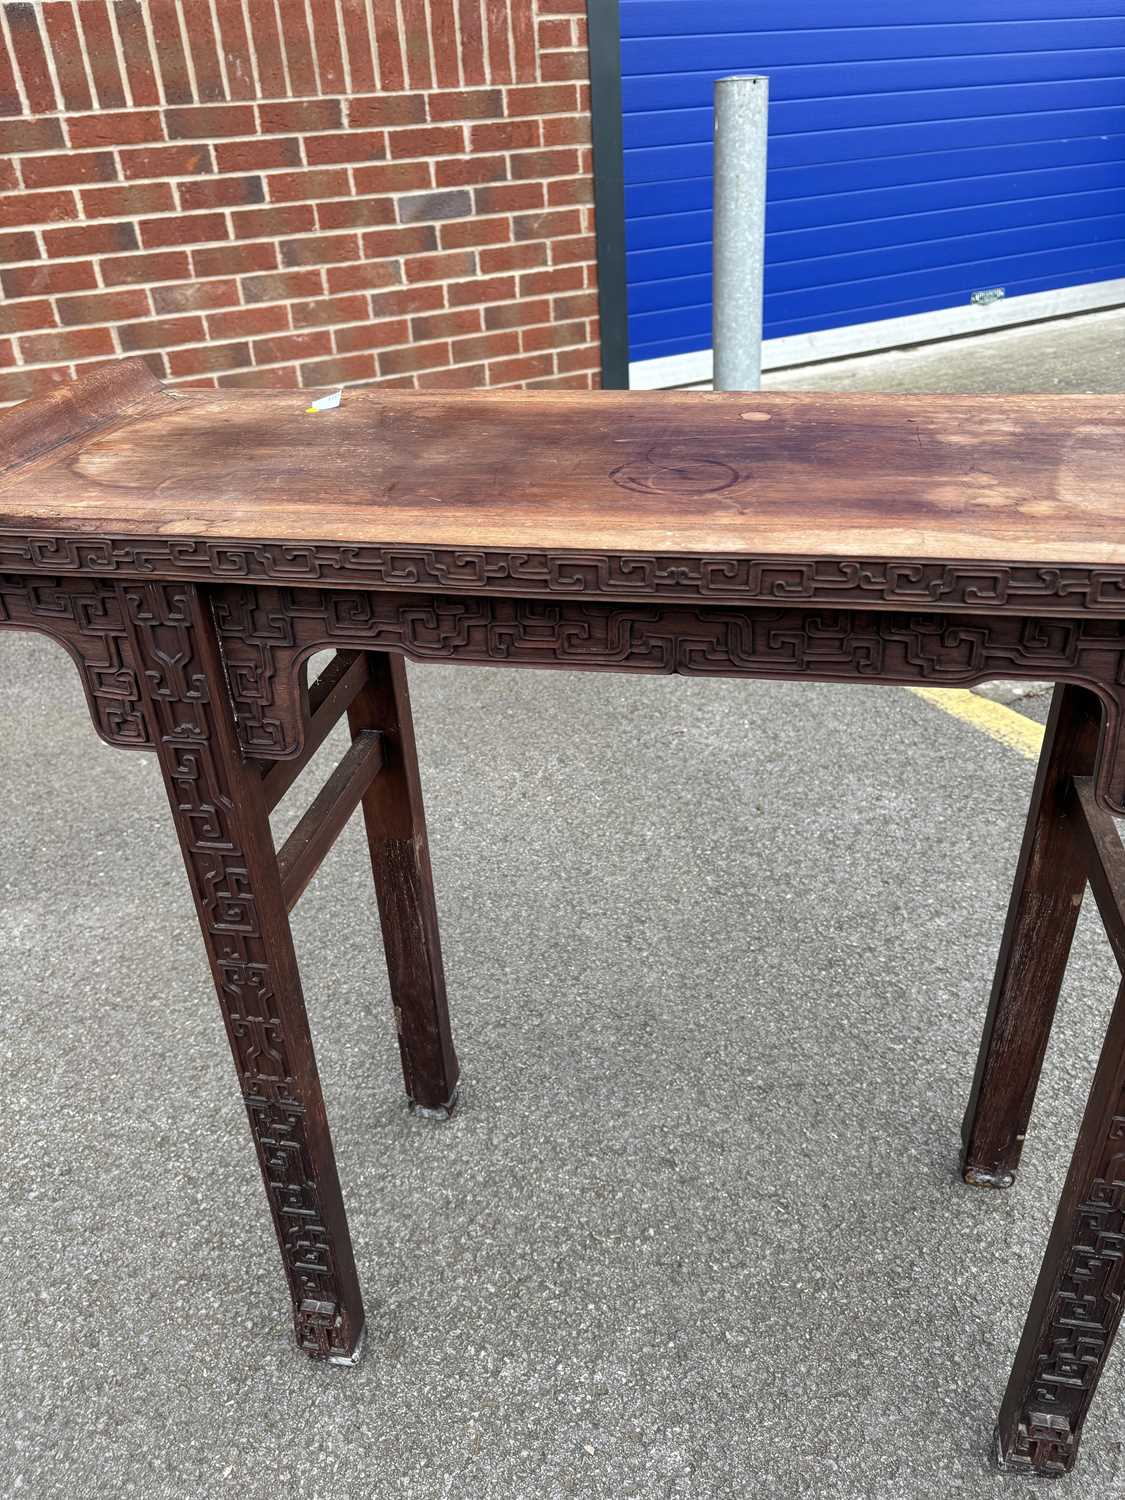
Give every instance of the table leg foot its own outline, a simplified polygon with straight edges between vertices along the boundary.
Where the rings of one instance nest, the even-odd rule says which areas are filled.
[[[348,1368],[358,1365],[362,1359],[366,1350],[367,1338],[366,1323],[360,1329],[350,1352],[334,1351],[327,1356],[326,1363],[333,1366]]]
[[[332,1365],[351,1366],[359,1362],[362,1355],[365,1338],[365,1325],[361,1309],[357,1333],[356,1326],[338,1304],[320,1299],[314,1295],[294,1300],[293,1314],[296,1340],[299,1348],[312,1360]]]
[[[443,1121],[451,1118],[455,1112],[459,1102],[459,1088],[455,1087],[451,1095],[445,1102],[438,1105],[430,1106],[420,1104],[412,1100],[408,1100],[408,1106],[411,1114],[421,1118]]]
[[[975,1187],[996,1190],[1006,1190],[1014,1185],[1016,1178],[1015,1171],[988,1171],[963,1165],[961,1174],[963,1182],[967,1185]]]
[[[999,1427],[994,1432],[992,1456],[994,1467],[1001,1473],[1046,1479],[1062,1478],[1072,1469],[1077,1457],[1077,1441],[1073,1438],[1065,1421],[1040,1414],[1031,1417],[1028,1423],[1019,1423],[1007,1444]]]

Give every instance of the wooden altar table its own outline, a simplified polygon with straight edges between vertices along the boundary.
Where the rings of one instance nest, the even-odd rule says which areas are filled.
[[[112,745],[155,753],[162,770],[281,1251],[299,1344],[312,1357],[346,1364],[358,1357],[365,1318],[287,917],[349,816],[363,808],[408,1098],[416,1109],[448,1114],[459,1080],[446,1000],[404,661],[959,687],[993,677],[1055,680],[1057,686],[963,1130],[964,1182],[999,1189],[1013,1184],[1082,894],[1089,883],[1120,966],[1125,970],[1125,854],[1112,817],[1125,811],[1125,406],[1119,398],[346,391],[337,410],[309,413],[309,392],[164,388],[140,362],[122,362],[0,415],[0,626],[41,631],[59,640],[78,665],[97,732]],[[1119,993],[998,1424],[1000,1465],[1049,1475],[1069,1470],[1125,1296],[1125,990]],[[276,850],[268,816],[344,714],[351,745],[282,848]],[[310,685],[308,659],[334,648],[331,664]]]

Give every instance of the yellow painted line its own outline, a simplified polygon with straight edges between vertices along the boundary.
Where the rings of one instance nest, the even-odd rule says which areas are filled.
[[[1006,706],[963,689],[942,689],[920,687],[907,690],[943,711],[971,725],[1032,760],[1037,760],[1042,746],[1045,727]]]

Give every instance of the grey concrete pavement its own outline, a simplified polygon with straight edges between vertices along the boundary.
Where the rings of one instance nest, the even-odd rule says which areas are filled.
[[[982,1500],[1041,1491],[989,1469],[989,1440],[1117,980],[1095,917],[1083,915],[1019,1183],[1008,1194],[967,1190],[956,1176],[958,1135],[1034,767],[1015,753],[905,691],[431,667],[411,671],[465,1103],[448,1125],[405,1114],[362,832],[351,826],[296,912],[297,939],[369,1315],[368,1355],[355,1371],[315,1368],[293,1349],[278,1258],[155,764],[96,741],[69,661],[46,640],[0,633],[0,1050],[4,1066],[0,1233],[0,1494],[7,1496],[378,1500],[744,1500]],[[1106,1369],[1078,1472],[1058,1487],[1071,1500],[1125,1496],[1125,1383],[1120,1355]]]
[[[769,373],[762,382],[765,389],[987,394],[1030,392],[1078,392],[1116,394],[1125,389],[1125,309],[1116,309],[1016,327],[989,334],[953,339],[909,349]]]

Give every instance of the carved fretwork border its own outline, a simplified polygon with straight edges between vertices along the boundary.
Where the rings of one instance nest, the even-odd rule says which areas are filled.
[[[716,603],[817,604],[856,608],[886,608],[1114,617],[1125,616],[1125,566],[838,558],[478,548],[384,544],[305,543],[175,537],[83,537],[70,533],[0,531],[0,571],[197,581],[222,580],[406,591],[643,601],[648,598]]]
[[[1100,802],[1125,815],[1125,749],[1121,706],[1125,696],[1125,619],[795,607],[777,608],[483,597],[403,592],[221,584],[210,589],[243,749],[252,759],[288,759],[301,752],[306,707],[300,681],[300,665],[319,648],[395,650],[412,659],[595,670],[963,686],[996,677],[1074,682],[1095,692],[1104,706],[1104,733],[1095,783]],[[59,639],[79,664],[96,728],[108,742],[128,748],[152,748],[121,603],[125,580],[0,574],[0,625],[42,631]]]
[[[1094,690],[1105,707],[1105,730],[1096,781],[1099,796],[1112,810],[1125,813],[1125,756],[1121,742],[1121,699],[1125,692],[1125,621],[813,609],[720,608],[503,599],[226,585],[214,592],[214,609],[241,737],[246,753],[266,759],[286,759],[300,754],[304,719],[298,668],[314,651],[328,647],[400,651],[413,660],[651,673],[962,686],[995,677],[1070,681]]]
[[[1065,1262],[1053,1302],[1049,1332],[1038,1355],[1033,1387],[1011,1451],[1004,1454],[1005,1468],[1063,1475],[1073,1464],[1090,1392],[1097,1382],[1111,1345],[1125,1288],[1125,1095],[1121,1096],[1105,1140],[1100,1142],[1096,1173],[1084,1200],[1076,1208],[1078,1232]]]
[[[103,739],[119,748],[152,749],[152,743],[141,700],[135,665],[118,589],[114,582],[95,579],[0,575],[0,628],[11,627],[44,633],[62,643],[79,667],[94,726]]]

